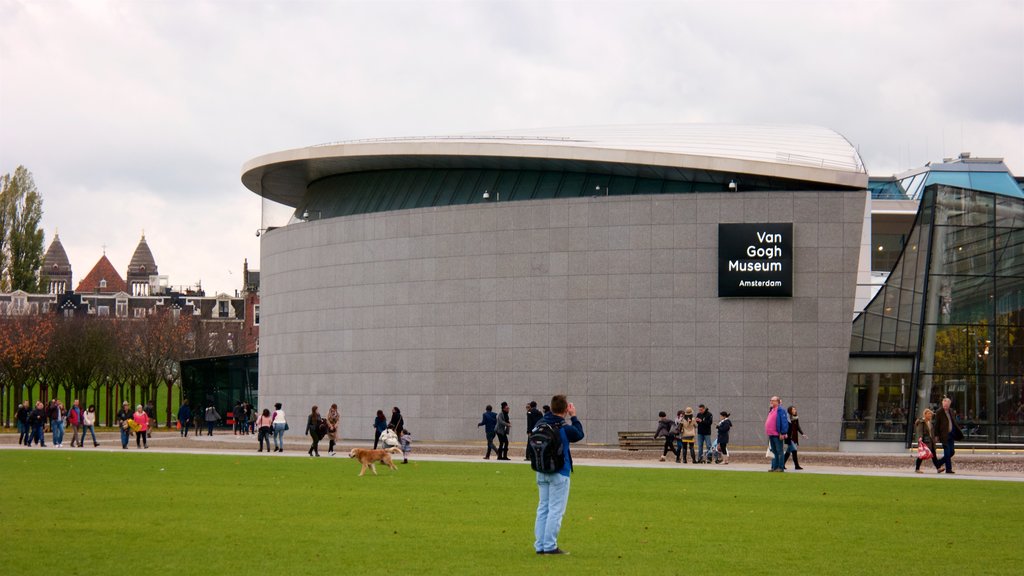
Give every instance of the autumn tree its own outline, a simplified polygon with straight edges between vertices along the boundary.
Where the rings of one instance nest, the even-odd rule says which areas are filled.
[[[44,238],[43,232],[39,227],[42,216],[42,198],[37,189],[31,173],[23,166],[18,166],[13,175],[7,173],[0,177],[0,208],[4,212],[0,219],[0,252],[6,255],[0,257],[0,288],[11,290],[22,290],[32,293],[39,291],[40,281],[39,272],[43,256]]]
[[[11,423],[12,408],[11,399],[17,404],[23,401],[23,388],[27,393],[27,399],[32,400],[34,388],[40,383],[53,329],[53,318],[48,316],[25,316],[0,316],[0,390],[8,401],[3,407],[4,415],[3,420],[6,427]]]

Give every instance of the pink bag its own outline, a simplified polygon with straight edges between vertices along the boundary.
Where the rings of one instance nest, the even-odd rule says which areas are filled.
[[[918,458],[922,460],[927,460],[932,459],[932,452],[927,443],[923,442],[923,438],[919,438],[918,443]]]

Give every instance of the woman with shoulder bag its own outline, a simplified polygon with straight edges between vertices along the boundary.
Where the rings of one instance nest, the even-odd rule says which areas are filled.
[[[933,412],[929,409],[925,409],[921,418],[915,422],[915,432],[918,439],[918,455],[915,462],[915,473],[922,473],[921,468],[921,463],[925,460],[930,459],[935,467],[937,472],[941,472],[941,466],[937,457],[934,427],[932,422]]]
[[[264,441],[266,443],[267,451],[269,454],[271,440],[273,420],[269,409],[264,408],[261,415],[260,415],[255,423],[257,427],[259,448],[258,452],[263,452]]]

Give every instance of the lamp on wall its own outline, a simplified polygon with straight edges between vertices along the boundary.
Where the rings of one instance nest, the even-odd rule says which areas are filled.
[[[730,180],[729,184],[728,182],[728,187],[729,191],[734,192],[738,191],[738,185],[736,181],[734,180]]]

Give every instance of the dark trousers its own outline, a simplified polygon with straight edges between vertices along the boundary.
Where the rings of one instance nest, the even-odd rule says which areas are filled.
[[[315,433],[311,434],[312,442],[310,448],[308,452],[311,456],[315,454],[319,457],[318,447],[319,441],[322,439]]]
[[[495,433],[491,432],[486,434],[487,442],[487,452],[484,458],[489,458],[492,451],[493,451],[500,456],[500,453],[494,444]]]
[[[509,443],[507,434],[497,434],[498,442],[497,455],[498,459],[508,459],[508,447]]]
[[[378,447],[379,441],[381,435],[381,431],[377,430],[375,430],[374,439],[374,444],[373,448],[375,451]]]
[[[207,436],[212,436],[213,431],[215,423],[215,421],[208,421],[206,422],[207,426]]]
[[[188,436],[189,428],[190,428],[190,424],[188,421],[184,421],[186,422],[181,423],[181,436],[186,437]]]
[[[19,444],[27,446],[30,444],[30,440],[32,433],[31,427],[27,423],[23,423],[19,422]]]
[[[258,432],[259,450],[262,452],[264,440],[266,443],[267,451],[270,452],[271,450],[271,439],[272,430],[268,427],[261,427]]]
[[[943,447],[944,455],[942,459],[938,460],[939,464],[945,466],[945,472],[952,472],[952,458],[955,452],[954,444],[954,440],[951,433],[942,445]]]
[[[141,430],[136,433],[136,438],[137,448],[145,445],[148,449],[147,439],[148,435],[148,431],[141,431]]]
[[[796,469],[802,468],[801,467],[798,460],[798,450],[787,449],[785,455],[783,464],[785,465],[789,460],[792,455],[793,462]],[[792,446],[789,447],[792,448]]]
[[[333,454],[336,443],[335,439],[330,439],[329,442],[329,447],[328,452]]]
[[[670,451],[679,458],[680,453],[676,446],[676,437],[672,435],[666,435],[663,450],[663,457]]]
[[[680,446],[681,452],[682,460],[685,464],[687,461],[687,448],[689,451],[691,460],[696,463],[697,460],[694,447],[694,443],[692,440],[688,442],[681,442]],[[678,454],[677,459],[678,461]]]
[[[31,439],[27,445],[31,445],[34,443],[39,445],[45,447],[44,429],[44,425],[35,425],[31,427]]]

